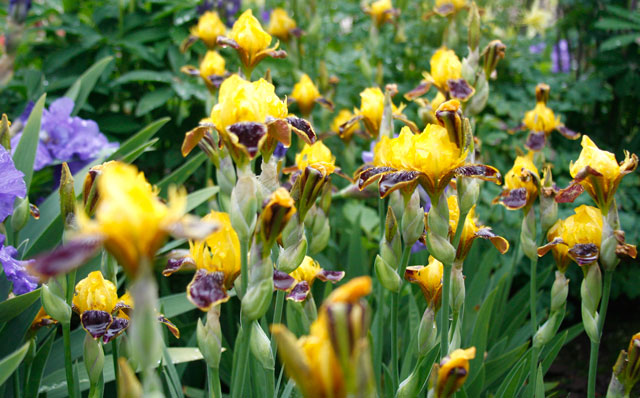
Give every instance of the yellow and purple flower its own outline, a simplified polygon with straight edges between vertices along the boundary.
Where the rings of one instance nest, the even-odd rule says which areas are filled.
[[[513,166],[505,176],[505,186],[500,196],[494,202],[499,202],[509,209],[514,210],[530,207],[537,197],[539,193],[540,178],[538,170],[533,161],[534,152],[530,152],[526,155],[522,156],[517,156]]]
[[[318,279],[324,282],[331,282],[335,284],[341,280],[345,275],[344,271],[332,271],[321,268],[318,262],[306,255],[299,267],[289,274],[283,272],[278,270],[274,270],[274,285],[276,289],[288,291],[287,299],[299,302],[306,300],[310,293],[312,287],[315,280]]]
[[[269,20],[269,24],[267,30],[270,35],[274,36],[287,43],[293,36],[299,37],[302,32],[297,26],[296,22],[288,14],[285,9],[278,7],[271,12]]]
[[[408,95],[412,98],[416,98],[427,93],[432,85],[436,87],[443,95],[446,100],[453,99],[457,99],[461,101],[466,101],[474,95],[475,90],[462,76],[462,63],[454,51],[444,46],[435,51],[430,60],[430,72],[423,72],[423,79],[420,85],[411,91]]]
[[[392,21],[400,14],[400,10],[393,7],[391,0],[374,0],[368,5],[364,7],[364,12],[371,16],[375,24],[379,28],[384,24]]]
[[[328,100],[322,97],[317,87],[307,74],[303,74],[300,79],[295,85],[291,94],[291,99],[297,103],[301,113],[302,113],[303,117],[308,117],[311,113],[316,103],[333,110],[333,104]]]
[[[202,78],[209,89],[212,90],[217,89],[222,83],[226,74],[225,66],[226,64],[224,58],[216,51],[210,50],[206,52],[205,56],[200,63],[199,68],[190,65],[186,65],[180,69],[182,72],[192,76],[198,76]]]

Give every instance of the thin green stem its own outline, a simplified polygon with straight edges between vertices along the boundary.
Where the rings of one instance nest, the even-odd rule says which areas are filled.
[[[219,368],[207,367],[208,385],[209,398],[220,398],[222,397],[220,381],[219,372]]]
[[[393,391],[397,390],[399,383],[398,345],[398,323],[399,301],[399,297],[401,293],[401,288],[398,292],[392,295],[391,320],[391,369],[392,373]],[[411,246],[404,246],[399,272],[400,276],[404,275],[410,256],[411,250]]]
[[[65,364],[66,380],[67,378],[68,396],[71,398],[75,398],[75,382],[74,378],[71,352],[70,333],[70,322],[66,322],[62,324],[64,347]]]
[[[448,355],[449,337],[449,307],[451,284],[451,278],[452,264],[443,264],[443,270],[442,301],[440,312],[441,322],[441,328],[440,343],[441,351],[440,353],[441,359]],[[468,213],[469,212],[462,212],[459,217],[452,245],[457,250]]]
[[[240,383],[237,389],[238,393],[237,398],[244,397],[244,388],[247,382],[247,376],[249,372],[250,348],[249,350],[250,341],[250,337],[249,322],[243,322],[243,329],[244,329],[246,325],[247,331],[243,330],[243,338],[241,344],[243,345],[238,369],[241,372]]]
[[[248,274],[248,238],[240,238],[241,272],[241,282],[242,294],[243,296],[247,294],[248,280],[249,275]]]
[[[277,324],[281,323],[283,309],[284,305],[284,301],[285,293],[284,291],[278,290],[276,294],[276,300],[275,304],[273,320],[272,324]],[[274,339],[272,334],[271,339],[271,346],[274,357],[276,356],[277,347],[277,343],[275,339]]]
[[[115,339],[111,342],[112,350],[112,357],[114,369],[115,381],[115,385],[118,386],[119,384],[119,367],[118,360],[119,354],[118,343],[117,339]]]
[[[532,340],[536,333],[537,327],[537,310],[536,306],[537,300],[537,269],[538,257],[530,259],[530,300],[529,300],[532,335]],[[537,375],[537,366],[539,351],[536,347],[532,347],[531,351],[530,370],[530,389],[531,397],[535,397],[535,390]]]
[[[599,347],[607,311],[613,275],[613,271],[605,270],[605,274],[603,292],[598,318],[598,341],[591,341],[591,348],[589,365],[588,388],[588,398],[595,398],[595,393]]]

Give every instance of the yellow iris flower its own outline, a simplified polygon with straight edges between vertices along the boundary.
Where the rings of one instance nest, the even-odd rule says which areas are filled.
[[[352,119],[356,115],[348,109],[341,109],[338,113],[333,120],[331,124],[331,130],[335,133],[340,136],[343,141],[348,141],[352,138],[354,133],[358,128],[358,123],[356,122],[349,126],[344,126],[347,128],[341,128],[342,125],[344,125]]]
[[[294,86],[291,96],[296,102],[303,116],[310,114],[317,100],[322,98],[318,89],[312,80],[307,74],[303,74],[299,81]]]
[[[335,158],[328,147],[322,142],[322,141],[318,141],[311,145],[305,144],[301,152],[297,154],[295,160],[297,168],[302,171],[307,167],[311,167],[319,171],[325,177],[333,173],[336,169]]]
[[[371,16],[376,26],[380,27],[385,23],[393,20],[394,16],[398,14],[397,10],[393,8],[392,1],[390,0],[377,0],[372,2],[369,6],[365,7],[365,12]]]
[[[366,129],[372,137],[377,137],[380,129],[384,108],[384,95],[381,89],[376,87],[366,89],[360,93],[361,103],[360,108],[355,110],[355,114],[361,116],[365,124]],[[392,104],[392,114],[401,114],[404,107],[402,104],[399,108]]]
[[[184,214],[186,205],[186,193],[182,190],[170,189],[168,205],[162,202],[154,189],[146,180],[143,173],[138,171],[135,166],[115,162],[103,170],[97,183],[99,196],[94,219],[89,219],[82,209],[78,209],[76,215],[81,235],[96,235],[102,239],[105,247],[118,261],[130,275],[136,275],[140,264],[149,264],[168,236],[169,230],[179,222]]]
[[[436,381],[432,387],[435,391],[435,397],[442,398],[447,398],[452,397],[455,392],[464,384],[469,372],[469,361],[475,358],[476,351],[475,346],[467,349],[457,349],[443,359],[440,364],[435,366],[437,373],[435,376]]]
[[[454,51],[444,46],[435,51],[430,60],[430,73],[423,72],[424,79],[423,84],[426,84],[421,92],[426,92],[431,84],[434,84],[440,92],[442,92],[445,98],[456,98],[462,101],[466,101],[475,93],[475,89],[465,80],[462,77],[462,63]]]
[[[539,172],[533,161],[534,156],[534,152],[530,152],[526,155],[522,156],[517,156],[513,166],[505,176],[505,188],[501,196],[501,203],[506,207],[510,209],[518,209],[530,206],[538,196]]]
[[[428,266],[410,266],[406,268],[404,276],[406,280],[419,285],[422,291],[428,305],[436,311],[440,308],[442,288],[443,264],[430,255]]]
[[[272,10],[270,17],[269,24],[267,29],[268,33],[286,42],[291,38],[293,32],[297,27],[296,22],[288,14],[285,9],[279,7]]]
[[[199,19],[197,25],[191,28],[191,35],[203,41],[210,49],[215,47],[218,36],[224,36],[226,29],[217,12],[207,11]]]

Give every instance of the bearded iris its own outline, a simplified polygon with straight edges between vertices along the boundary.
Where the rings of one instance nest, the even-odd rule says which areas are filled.
[[[582,139],[582,151],[577,161],[570,166],[570,173],[574,179],[568,187],[560,191],[556,198],[557,202],[571,202],[585,190],[589,193],[603,213],[607,214],[621,179],[626,175],[634,171],[638,164],[638,156],[625,151],[625,159],[619,165],[616,160],[615,155],[611,152],[600,150],[586,134]]]
[[[375,0],[368,5],[364,9],[365,13],[369,14],[372,18],[375,24],[379,29],[383,24],[388,22],[392,22],[394,18],[398,16],[401,10],[393,8],[392,1],[390,0]]]
[[[431,378],[431,389],[435,392],[434,398],[447,398],[452,397],[455,393],[464,383],[468,376],[469,370],[469,361],[475,358],[476,351],[475,346],[467,349],[457,349],[450,354],[443,358],[439,364],[434,365]]]
[[[282,50],[277,50],[278,42],[272,47],[268,47],[271,43],[272,39],[271,35],[265,31],[258,20],[253,15],[251,9],[247,9],[234,24],[227,37],[223,36],[218,37],[217,43],[222,46],[228,46],[234,48],[238,53],[240,60],[246,69],[247,73],[247,78],[250,78],[250,72],[264,57],[283,58],[287,56],[286,52]]]
[[[361,103],[360,108],[354,110],[355,116],[340,126],[341,135],[360,121],[364,123],[367,132],[373,137],[378,137],[382,121],[384,109],[384,103],[385,97],[382,91],[377,87],[366,89],[360,93]],[[404,105],[397,107],[391,102],[392,114],[393,118],[399,120],[417,130],[414,124],[406,119],[402,113]]]
[[[181,68],[181,71],[192,76],[200,76],[205,82],[208,88],[211,90],[218,88],[224,79],[226,73],[225,66],[225,59],[216,51],[210,50],[206,52],[205,56],[200,63],[199,68],[196,68],[190,65],[187,65]]]
[[[425,299],[428,305],[435,313],[440,308],[442,291],[443,264],[431,256],[429,256],[429,262],[427,266],[410,266],[406,268],[404,277],[408,281],[419,285],[423,293]]]
[[[274,36],[287,43],[293,36],[299,36],[301,32],[296,23],[288,14],[286,10],[278,7],[274,9],[271,13],[267,30],[270,35]]]
[[[335,284],[341,280],[345,275],[344,271],[332,271],[321,268],[318,262],[309,256],[305,256],[304,260],[294,271],[289,274],[276,270],[274,276],[275,288],[287,291],[287,299],[300,302],[305,301],[310,294],[314,281],[318,279],[324,282],[330,281]]]
[[[454,98],[462,101],[466,101],[475,94],[475,90],[462,76],[462,63],[454,51],[443,46],[434,53],[430,60],[430,72],[423,72],[424,79],[418,87],[412,91],[410,95],[414,97],[419,96],[426,93],[433,84],[444,96],[448,100]]]
[[[288,373],[295,381],[306,398],[336,397],[343,398],[358,393],[369,396],[374,393],[371,365],[369,361],[368,328],[368,317],[366,304],[360,299],[371,292],[371,279],[367,277],[359,277],[352,280],[335,290],[325,301],[320,309],[317,320],[311,325],[310,334],[297,339],[285,326],[277,324],[272,325],[272,332],[278,343],[279,355]]]
[[[244,166],[260,152],[266,158],[270,157],[279,142],[288,147],[291,143],[291,130],[298,135],[307,143],[314,143],[317,137],[310,124],[303,119],[288,115],[287,104],[279,99],[272,84],[263,79],[253,82],[247,81],[237,75],[232,75],[224,81],[220,87],[217,104],[213,108],[209,119],[205,119],[200,126],[187,133],[182,148],[182,152],[185,157],[196,145],[214,140],[208,129],[214,128],[237,165]],[[216,144],[209,143],[210,150],[216,151]]]
[[[522,122],[523,127],[527,128],[530,132],[526,144],[527,148],[531,150],[537,151],[543,148],[550,133],[556,130],[566,138],[573,140],[580,138],[580,134],[573,131],[567,128],[547,105],[550,88],[547,84],[541,83],[536,86],[536,104],[535,108],[527,112]]]
[[[540,178],[538,170],[533,161],[534,153],[530,151],[527,155],[521,156],[517,156],[513,166],[505,176],[505,187],[500,197],[495,199],[509,209],[514,210],[523,208],[528,209],[533,204],[539,193],[538,191]]]
[[[166,277],[181,269],[196,268],[196,273],[187,288],[187,297],[195,305],[203,311],[207,311],[214,306],[229,300],[228,290],[232,287],[235,280],[241,273],[241,263],[240,242],[237,234],[233,228],[227,213],[213,211],[203,217],[203,221],[219,224],[219,229],[211,234],[205,240],[189,240],[189,251],[173,251],[163,273]]]
[[[316,103],[320,104],[331,109],[333,108],[333,103],[322,97],[317,87],[307,74],[303,74],[298,82],[294,86],[293,91],[291,94],[291,98],[297,103],[301,113],[302,113],[303,117],[308,117],[311,113]]]

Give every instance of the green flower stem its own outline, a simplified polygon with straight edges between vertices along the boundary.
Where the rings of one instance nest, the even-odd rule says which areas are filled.
[[[242,317],[241,330],[236,340],[235,349],[238,350],[238,363],[236,369],[236,374],[233,374],[231,395],[238,398],[243,397],[243,391],[246,381],[249,365],[250,349],[249,351],[250,337],[249,320]],[[243,296],[247,294],[248,280],[248,238],[244,237],[240,240],[241,262],[241,284]]]
[[[399,297],[401,293],[401,288],[398,292],[392,295],[391,320],[391,365],[393,388],[394,392],[398,388],[399,384],[398,345],[398,321]],[[405,246],[403,252],[399,272],[400,276],[404,275],[410,256],[411,250],[411,246]]]
[[[273,321],[272,324],[280,324],[281,322],[284,303],[285,291],[278,290],[276,294],[276,301],[274,311]],[[277,341],[273,338],[272,334],[270,338],[272,353],[274,358],[276,358],[277,352]],[[268,374],[267,379],[272,385],[275,384],[275,366],[274,369],[267,370]],[[277,392],[274,387],[273,396],[277,396]]]
[[[66,379],[67,379],[68,395],[71,398],[75,398],[76,396],[75,383],[71,353],[70,332],[70,322],[65,322],[62,326],[63,333]],[[66,301],[70,306],[72,303],[73,295],[75,290],[76,270],[74,269],[67,274],[67,282]]]
[[[70,331],[70,322],[66,322],[62,324],[64,347],[65,365],[65,369],[67,382],[68,396],[71,398],[75,398],[75,381],[73,371],[73,367],[71,354]]]
[[[536,284],[537,278],[537,268],[538,258],[536,257],[530,260],[530,308],[530,312],[532,335],[532,340],[537,330],[536,298],[537,288]],[[530,392],[532,398],[535,396],[535,388],[537,380],[537,366],[539,351],[537,348],[532,346],[531,350],[530,371]]]
[[[591,341],[591,346],[589,366],[588,387],[588,398],[595,398],[595,389],[597,370],[598,355],[599,347],[607,311],[613,275],[613,271],[605,270],[603,294],[598,317],[598,341]]]
[[[241,272],[241,282],[242,294],[243,296],[247,294],[248,280],[249,277],[248,272],[249,272],[248,267],[248,238],[240,238]]]
[[[112,357],[115,375],[115,385],[118,386],[119,384],[119,368],[118,359],[119,355],[118,342],[117,338],[111,342],[112,352]]]
[[[220,398],[222,397],[220,381],[219,372],[218,368],[207,367],[208,385],[209,398]]]
[[[442,301],[440,312],[441,321],[440,352],[441,359],[448,355],[449,320],[449,308],[451,284],[451,278],[452,264],[443,264],[443,272]],[[465,224],[468,212],[469,211],[460,213],[452,245],[457,250],[459,245],[464,224]]]

